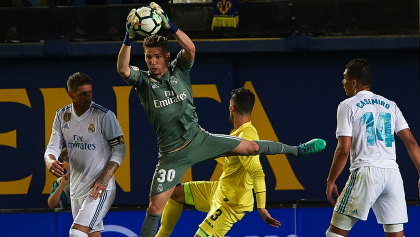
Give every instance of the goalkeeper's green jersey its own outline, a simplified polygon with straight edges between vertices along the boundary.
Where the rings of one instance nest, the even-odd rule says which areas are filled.
[[[125,81],[130,85],[134,87],[141,101],[149,120],[157,135],[158,145],[160,153],[165,153],[180,147],[185,144],[195,136],[199,130],[198,119],[193,101],[193,94],[191,86],[191,81],[189,73],[194,61],[189,61],[182,56],[181,52],[179,52],[176,59],[168,64],[168,71],[160,78],[153,78],[149,71],[142,71],[134,66],[130,66],[131,74]]]
[[[253,187],[253,179],[256,177],[265,177],[259,158],[259,154],[255,156],[233,156],[216,158],[216,160],[223,165],[223,172],[219,179],[219,184],[215,193],[215,197],[221,200],[226,201],[224,198],[228,198],[228,203],[237,213],[252,211],[254,206]],[[249,140],[259,140],[258,132],[251,122],[247,122],[231,133],[230,135],[240,137]]]

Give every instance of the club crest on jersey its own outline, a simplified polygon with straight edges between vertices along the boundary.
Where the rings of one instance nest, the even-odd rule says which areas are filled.
[[[95,130],[94,124],[90,124],[89,128],[88,126],[88,131],[89,133],[93,133]]]
[[[156,84],[153,84],[152,87],[154,89],[155,89],[160,87]]]
[[[178,81],[177,81],[176,77],[172,76],[170,78],[170,82],[172,85],[176,85]]]
[[[139,71],[139,68],[135,66],[131,66],[132,70]]]
[[[64,116],[64,118],[63,118],[65,122],[68,122],[71,118],[71,113],[65,113]]]
[[[157,188],[158,193],[159,192],[162,192],[163,190],[163,185],[161,184],[159,184]]]

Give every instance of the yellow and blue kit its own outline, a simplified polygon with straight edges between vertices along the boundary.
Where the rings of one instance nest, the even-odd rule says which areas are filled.
[[[208,212],[206,218],[200,225],[200,229],[208,235],[219,236],[224,236],[231,228],[233,224],[242,219],[246,212],[252,211],[254,206],[254,199],[252,191],[254,188],[257,198],[257,208],[265,208],[266,197],[265,176],[258,155],[256,156],[237,156],[221,157],[216,160],[223,165],[223,172],[218,181],[214,182],[189,182],[184,185],[185,195],[187,204],[194,205],[197,210],[201,211]],[[247,122],[231,133],[230,135],[249,140],[260,140],[256,129],[251,122]]]

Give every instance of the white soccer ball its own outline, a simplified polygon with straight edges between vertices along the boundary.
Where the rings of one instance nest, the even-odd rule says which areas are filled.
[[[161,18],[155,11],[155,10],[149,7],[142,7],[137,9],[135,14],[138,19],[137,23],[133,26],[135,32],[143,36],[148,36],[154,34],[155,34],[160,30],[161,26],[162,19]]]

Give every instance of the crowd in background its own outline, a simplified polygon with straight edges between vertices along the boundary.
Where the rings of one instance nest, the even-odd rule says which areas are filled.
[[[252,0],[240,0],[239,14],[240,18],[237,29],[221,29],[211,30],[213,11],[210,5],[195,5],[174,4],[169,8],[169,3],[211,3],[212,0],[153,0],[163,7],[172,18],[177,25],[194,38],[204,38],[285,37],[295,34],[319,36],[349,36],[372,35],[395,35],[418,34],[418,0],[407,0],[402,4],[397,1],[385,0]],[[139,0],[0,0],[0,42],[30,42],[48,39],[61,39],[98,41],[109,40],[115,41],[122,40],[124,33],[124,23],[127,13],[136,5],[148,5],[151,1]],[[22,21],[22,13],[30,21],[30,25]],[[41,14],[37,9],[45,9]],[[256,4],[248,4],[244,2],[252,2]]]

